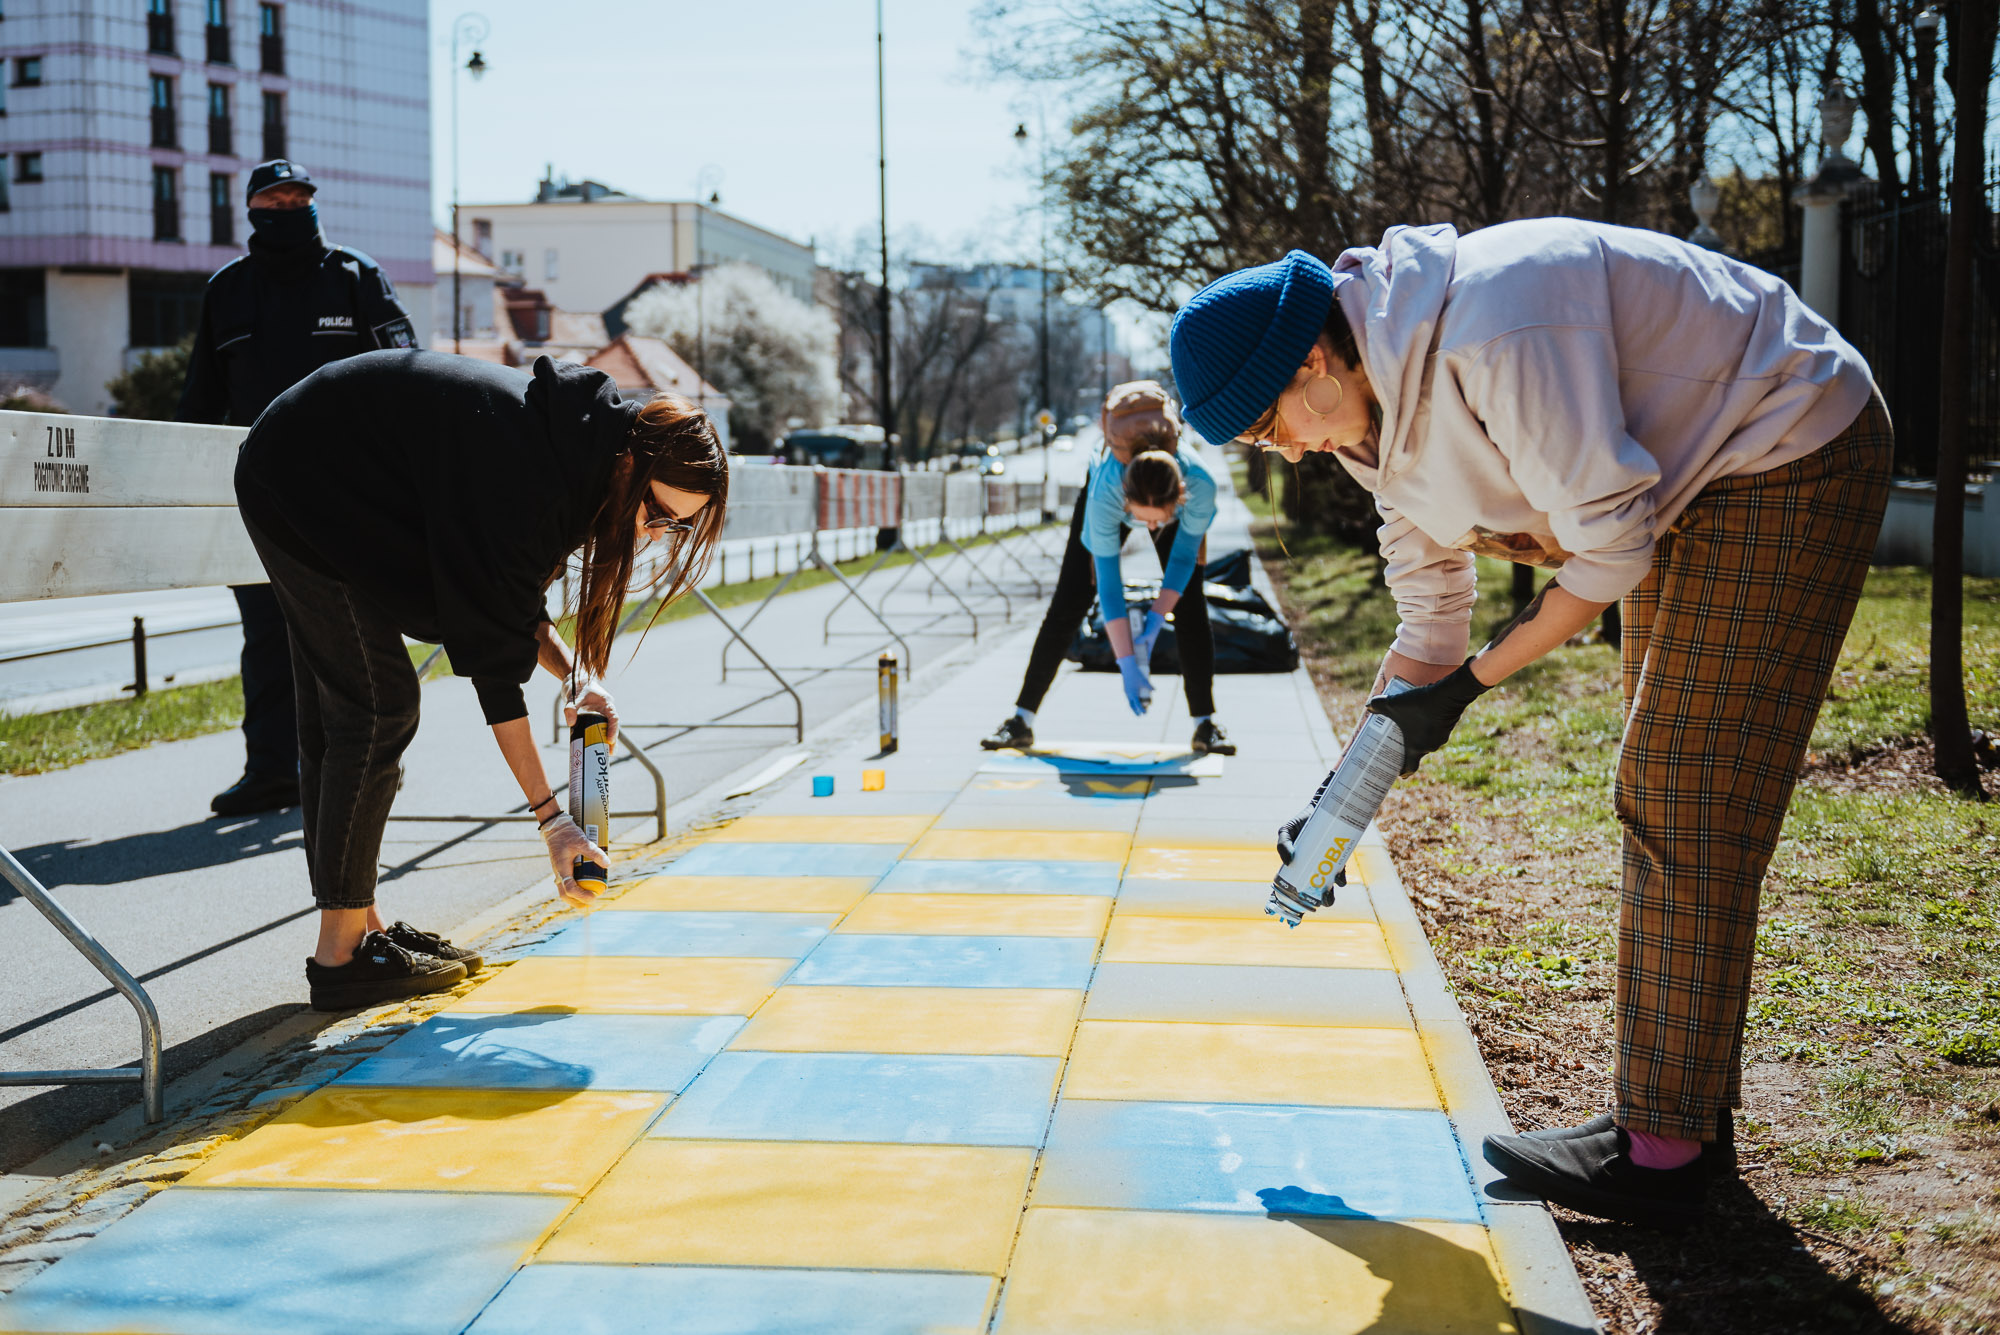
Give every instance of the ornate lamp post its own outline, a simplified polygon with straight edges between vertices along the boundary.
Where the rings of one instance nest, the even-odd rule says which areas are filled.
[[[452,36],[451,112],[452,128],[452,197],[451,210],[453,253],[453,280],[452,284],[454,353],[461,352],[463,316],[461,285],[459,197],[459,54],[462,46],[474,48],[463,67],[477,82],[489,68],[478,48],[490,31],[489,20],[475,12],[466,12],[454,20]]]

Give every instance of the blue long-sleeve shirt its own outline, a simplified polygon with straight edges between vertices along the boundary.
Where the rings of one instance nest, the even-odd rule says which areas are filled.
[[[1125,465],[1106,447],[1091,469],[1082,539],[1095,561],[1100,605],[1107,624],[1127,614],[1119,554],[1122,545],[1120,529],[1128,522],[1124,484]],[[1203,538],[1216,515],[1216,486],[1195,449],[1182,442],[1176,451],[1185,487],[1185,498],[1173,517],[1179,526],[1164,572],[1163,587],[1184,594],[1193,572]]]

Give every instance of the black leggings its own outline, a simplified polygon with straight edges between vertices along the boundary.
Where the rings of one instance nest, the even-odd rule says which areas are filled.
[[[1088,501],[1087,486],[1078,496],[1056,586],[1036,638],[1017,704],[1021,709],[1037,712],[1096,595],[1094,560],[1082,543],[1082,527]],[[1184,594],[1172,614],[1185,694],[1191,714],[1197,717],[1213,714],[1214,643],[1203,590],[1204,568],[1198,560]],[[1164,569],[1178,530],[1177,521],[1153,533],[1154,544]],[[1122,544],[1130,528],[1122,524],[1118,533]]]
[[[246,523],[289,627],[298,724],[302,824],[312,892],[319,909],[357,909],[372,906],[383,834],[400,777],[400,759],[417,731],[421,687],[397,625],[347,584],[304,565]]]

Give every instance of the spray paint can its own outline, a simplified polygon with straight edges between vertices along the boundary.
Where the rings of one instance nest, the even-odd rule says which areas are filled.
[[[608,720],[600,714],[579,713],[571,729],[571,766],[569,800],[571,817],[591,842],[605,848],[609,838],[610,805]],[[581,890],[601,894],[608,878],[608,869],[584,858],[576,861],[573,876]]]
[[[1293,858],[1275,874],[1266,911],[1296,928],[1305,913],[1315,911],[1331,898],[1335,877],[1348,862],[1360,837],[1373,819],[1401,771],[1405,747],[1400,727],[1385,715],[1369,711],[1323,788],[1307,821],[1293,844]],[[1398,694],[1413,687],[1399,676],[1390,680],[1384,694]]]
[[[894,654],[885,652],[878,658],[878,710],[881,754],[893,753],[898,749],[898,686],[897,682],[898,660]]]

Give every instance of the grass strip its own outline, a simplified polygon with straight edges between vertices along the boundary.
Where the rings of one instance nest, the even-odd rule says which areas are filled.
[[[155,744],[239,727],[243,710],[240,679],[234,676],[196,685],[155,690],[141,698],[110,701],[42,714],[0,718],[0,774],[29,776]],[[769,595],[783,578],[781,574],[709,589],[710,598],[724,608],[756,602]],[[672,622],[703,612],[698,601],[686,598],[660,615],[656,624]],[[833,581],[826,571],[816,568],[798,572],[790,590],[810,589]],[[836,564],[842,573],[852,580],[874,563],[874,554]],[[1025,529],[961,540],[968,549],[985,546]],[[940,542],[922,550],[927,560],[938,561],[951,554],[950,547]],[[428,675],[433,678],[452,675],[448,655],[440,655]],[[419,664],[430,655],[434,645],[409,645],[412,664]],[[883,562],[883,570],[910,564],[913,558],[899,551]],[[572,626],[566,618],[562,627],[567,636]],[[655,600],[646,601],[648,616]],[[628,615],[637,604],[626,605]]]

